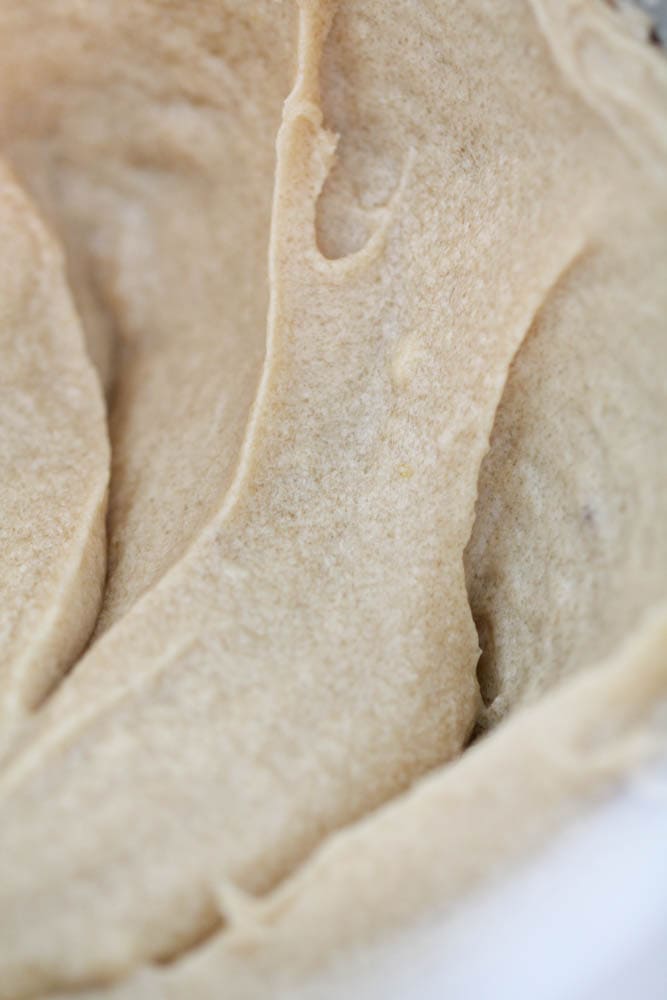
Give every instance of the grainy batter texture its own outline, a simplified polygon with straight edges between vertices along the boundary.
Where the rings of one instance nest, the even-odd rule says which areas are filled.
[[[439,920],[462,896],[530,855],[552,833],[593,799],[615,787],[630,767],[637,768],[667,747],[665,703],[667,680],[667,605],[662,605],[649,614],[621,649],[607,661],[570,679],[542,702],[522,710],[451,765],[422,780],[415,788],[367,819],[335,835],[291,878],[261,901],[247,897],[221,883],[218,902],[228,926],[212,940],[167,969],[146,968],[114,989],[83,991],[84,1000],[206,1000],[252,1000],[266,997],[288,1000],[335,1000],[348,994],[355,962],[361,961],[365,949],[373,948],[373,961],[383,962],[383,948],[392,949],[393,936],[412,923]]]
[[[108,577],[98,635],[115,621],[175,562],[216,508],[232,477],[263,361],[268,297],[267,258],[276,130],[293,75],[294,7],[265,0],[193,0],[174,4],[149,0],[104,0],[96,3],[1,0],[0,15],[0,144],[65,242],[73,291],[88,335],[90,351],[111,394],[112,479],[110,500]]]
[[[0,163],[0,744],[0,753],[81,652],[93,628],[100,604],[105,571],[105,540],[104,521],[109,470],[109,453],[102,401],[94,373],[86,357],[82,332],[67,290],[61,253],[9,171]]]
[[[100,636],[34,721],[0,775],[0,996],[13,999],[130,977],[120,990],[241,998],[302,984],[347,950],[451,900],[534,845],[587,797],[665,744],[655,708],[667,695],[664,610],[620,653],[588,671],[603,607],[619,637],[663,593],[659,551],[620,620],[615,573],[634,585],[634,558],[645,559],[650,518],[662,512],[662,473],[617,495],[615,475],[596,457],[622,434],[619,474],[624,482],[661,447],[664,410],[661,274],[639,266],[652,251],[664,256],[666,115],[664,66],[615,14],[592,0],[406,2],[301,0],[297,41],[287,4],[195,5],[166,2],[70,4],[67,31],[83,20],[93,49],[69,44],[75,80],[113,40],[110,124],[92,87],[89,119],[81,95],[34,140],[10,142],[15,160],[65,234],[74,283],[91,266],[123,329],[136,329],[141,379],[120,361],[113,422],[119,497],[141,470],[134,541],[126,534],[128,588],[118,585],[113,626]],[[493,451],[484,474],[468,575],[499,639],[489,669],[507,706],[579,668],[584,671],[460,757],[483,707],[476,679],[477,638],[467,597],[463,556],[473,525],[480,469],[512,360],[528,333],[523,369],[549,415],[552,368],[561,367],[567,455],[535,459],[552,525],[544,525]],[[526,628],[515,612],[510,586],[524,523],[535,536],[535,559],[550,563]],[[247,364],[245,388],[216,426],[223,442],[207,441],[209,403],[222,388],[223,356],[214,353],[218,316],[232,367]],[[565,599],[584,529],[581,518],[609,536],[590,548],[610,590]],[[259,260],[268,217],[268,188],[273,185],[265,358],[243,443],[236,454],[255,376],[246,337],[262,350],[265,272]],[[164,385],[182,377],[182,341],[201,320],[201,355],[183,380],[189,402],[171,421]],[[96,184],[135,113],[152,123],[146,150],[135,127],[109,190]],[[381,805],[437,766],[438,773],[298,867],[324,838]],[[217,489],[204,489],[206,517],[185,518],[186,499],[204,462],[217,463]],[[69,207],[48,194],[58,164],[81,153]],[[153,975],[136,971],[220,931],[200,956]],[[283,109],[273,177],[269,147],[283,82],[294,61],[297,79]],[[149,579],[135,561],[144,541],[176,523],[181,538],[156,541]],[[512,385],[507,394],[523,455],[536,447]],[[226,78],[237,102],[211,118],[201,110]],[[12,33],[46,6],[0,4]],[[46,58],[39,89],[18,69],[12,85],[38,95],[46,79],[70,76]],[[513,506],[506,537],[488,529],[495,502]],[[586,368],[600,357],[600,381],[583,401],[579,349]],[[180,249],[168,192],[192,223]],[[621,395],[643,429],[639,441],[618,414]],[[208,203],[229,208],[218,229],[200,217]],[[506,620],[521,652],[510,665],[502,642]],[[598,480],[606,495],[586,514],[583,501]],[[623,317],[637,324],[636,352],[623,339]],[[581,519],[562,523],[562,547],[555,535],[566,502]],[[644,296],[639,316],[631,311],[637,282]],[[530,350],[545,340],[533,377]],[[230,201],[216,186],[229,169]],[[85,229],[102,213],[98,241]],[[247,297],[257,267],[257,302]],[[157,158],[144,178],[142,155]]]
[[[623,22],[611,11],[605,20],[594,4],[574,7],[544,4],[538,7],[561,64],[587,100],[613,124],[635,162],[634,198],[629,189],[616,216],[612,215],[550,293],[512,367],[481,474],[475,524],[465,558],[468,590],[484,653],[479,669],[487,726],[500,719],[519,701],[535,698],[565,674],[610,654],[639,620],[644,609],[667,594],[667,330],[667,63],[662,56],[629,42]]]

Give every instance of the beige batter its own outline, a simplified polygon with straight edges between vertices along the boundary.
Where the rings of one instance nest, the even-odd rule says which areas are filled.
[[[476,520],[465,558],[468,590],[484,653],[477,672],[488,709],[482,719],[485,726],[503,717],[519,700],[534,699],[563,675],[610,654],[639,620],[644,609],[667,594],[667,319],[667,208],[665,166],[667,162],[667,68],[663,59],[640,55],[615,13],[604,21],[596,5],[536,5],[557,56],[588,102],[610,120],[636,162],[635,201],[628,194],[620,210],[561,278],[542,308],[511,370],[480,478]]]
[[[646,215],[641,209],[618,222],[605,241],[582,256],[560,282],[542,310],[513,367],[494,429],[491,450],[483,465],[476,523],[466,557],[469,592],[484,654],[477,671],[488,706],[484,724],[497,721],[521,700],[535,698],[562,676],[612,652],[650,604],[667,593],[667,425],[665,410],[665,326],[667,311],[667,205]],[[635,249],[628,260],[628,239]]]
[[[0,756],[13,736],[82,651],[93,628],[101,601],[105,570],[105,542],[104,521],[109,470],[109,453],[102,401],[92,369],[85,354],[82,332],[66,287],[61,253],[8,170],[0,165],[0,509]]]
[[[253,1],[242,4],[96,4],[54,15],[54,58],[41,61],[30,29],[46,4],[0,4],[0,19],[15,60],[3,126],[10,155],[63,236],[84,322],[87,277],[103,292],[86,327],[102,372],[109,316],[122,340],[112,414],[114,496],[110,583],[98,639],[27,728],[0,778],[0,996],[14,999],[119,979],[118,996],[255,997],[296,990],[350,953],[456,897],[534,847],[572,811],[667,743],[660,705],[667,696],[666,611],[643,612],[665,596],[665,283],[667,68],[627,21],[595,0],[388,4],[386,0],[302,1],[296,28],[293,5]],[[476,724],[488,725],[573,672],[581,671],[461,755]],[[143,964],[175,956],[209,933],[214,939],[200,952],[152,974]],[[145,120],[167,130],[164,151],[147,128],[152,168],[144,177],[140,138]],[[296,60],[296,81],[282,112],[275,169],[270,153],[284,84]],[[331,839],[310,862],[306,857],[323,839],[394,796],[397,801]],[[477,642],[464,576],[487,646],[476,681]],[[241,445],[265,330],[267,337],[261,380]],[[21,100],[34,102],[34,136],[20,122]],[[273,190],[268,278],[262,258]],[[204,500],[193,518],[185,511],[192,493]],[[491,450],[478,478],[505,383]],[[238,100],[209,115],[207,102]],[[230,398],[209,427],[216,400]],[[413,792],[408,785],[437,767]]]
[[[108,576],[98,634],[118,618],[171,566],[219,505],[232,476],[263,359],[268,298],[267,255],[277,127],[293,75],[294,7],[265,0],[198,0],[176,4],[139,0],[95,3],[3,0],[0,4],[0,144],[65,241],[73,290],[88,334],[89,349],[111,394],[110,428],[113,460],[109,520]]]
[[[612,788],[630,767],[637,768],[659,749],[665,750],[667,663],[667,604],[653,611],[613,658],[569,680],[541,703],[524,710],[466,752],[460,760],[422,780],[414,789],[367,819],[333,836],[295,875],[262,900],[247,897],[223,882],[218,887],[219,908],[227,923],[224,931],[168,968],[144,968],[114,989],[77,992],[76,997],[116,1000],[252,1000],[258,997],[335,1000],[346,994],[337,987],[338,974],[349,985],[343,971],[373,945],[373,961],[382,962],[382,946],[392,948],[392,937],[412,922],[438,920],[460,898],[530,855],[549,835],[593,799]]]

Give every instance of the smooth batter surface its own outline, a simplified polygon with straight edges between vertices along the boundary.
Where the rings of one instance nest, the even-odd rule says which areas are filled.
[[[183,122],[201,118],[198,90],[180,104],[172,140],[193,159],[196,188],[211,153],[211,188],[189,207],[199,234],[183,256],[166,191],[182,196],[169,170],[128,198],[133,227],[160,234],[139,265],[122,225],[110,269],[127,265],[140,291],[118,295],[111,316],[152,303],[135,350],[180,385],[188,317],[206,315],[199,365],[183,379],[193,405],[220,391],[215,318],[244,357],[244,330],[261,345],[254,309],[242,312],[259,249],[244,257],[246,221],[260,247],[272,175],[269,309],[262,376],[238,459],[233,442],[248,415],[240,397],[221,422],[233,437],[202,443],[208,408],[175,415],[200,461],[240,464],[223,499],[225,475],[207,492],[208,519],[183,520],[185,508],[166,487],[197,482],[195,465],[174,475],[173,464],[183,452],[162,418],[172,411],[159,382],[140,405],[148,375],[135,382],[121,361],[114,418],[135,429],[115,440],[120,493],[132,482],[124,473],[136,461],[154,504],[138,505],[135,538],[149,539],[160,525],[186,526],[176,547],[157,545],[150,579],[134,563],[141,546],[127,537],[128,588],[121,593],[117,617],[47,703],[0,774],[0,996],[18,997],[121,979],[120,991],[140,995],[254,996],[297,985],[398,924],[447,902],[536,844],[580,803],[665,743],[656,707],[666,695],[665,622],[661,611],[650,618],[623,650],[593,665],[604,652],[596,637],[613,621],[613,646],[663,593],[660,540],[649,532],[666,501],[659,464],[665,409],[661,267],[650,268],[651,254],[664,264],[666,68],[623,21],[598,3],[304,1],[299,8],[297,79],[283,110],[275,166],[258,175],[246,168],[240,150],[245,136],[268,143],[276,82],[284,79],[297,51],[288,4],[229,5],[229,32],[211,3],[212,36],[188,4],[137,5],[126,24],[120,5],[97,4],[61,20],[67,37],[83,19],[86,37],[126,40],[114,48],[120,92],[90,146],[90,122],[56,114],[45,131],[59,155],[45,162],[43,138],[9,143],[33,188],[60,175],[52,164],[86,153],[59,224],[70,252],[73,286],[92,259],[80,193],[105,168],[126,114],[166,107],[155,91],[175,65],[180,97],[188,79],[248,68],[248,83],[261,71],[256,119],[243,102],[229,111],[231,156],[214,126],[210,147],[189,138]],[[497,718],[517,701],[552,686],[557,676],[583,671],[458,759],[479,717],[494,722],[476,686],[477,644],[462,565],[475,514],[480,469],[512,360],[527,334],[502,409],[482,480],[467,580],[499,639],[484,669],[497,678]],[[570,503],[587,525],[581,497],[597,484],[603,497],[590,513],[609,534],[589,547],[596,559],[595,600],[576,564],[587,536],[564,516]],[[560,365],[564,447],[539,453],[523,392],[538,415],[552,418],[553,368]],[[220,163],[229,166],[231,228],[213,256],[201,207],[217,202]],[[220,285],[178,285],[182,259],[231,281],[227,312],[207,298]],[[401,792],[432,767],[440,769],[415,791],[335,839],[300,870],[308,855],[329,834]],[[160,973],[137,973],[138,966],[172,956],[229,922],[199,956]],[[106,217],[96,184],[90,216],[116,225],[128,208],[114,172],[113,198]],[[514,475],[516,461],[532,464],[544,508]],[[154,64],[135,57],[154,14],[158,39]],[[12,39],[42,5],[5,9]],[[508,422],[516,429],[518,459],[504,466]],[[625,619],[616,611],[619,582],[633,588]],[[155,345],[174,314],[173,353]],[[529,580],[537,564],[547,568],[534,602]],[[600,358],[600,379],[582,384],[582,372]],[[636,324],[637,349],[623,335],[625,322]],[[246,903],[243,896],[274,891],[266,903]],[[17,70],[14,84],[41,93]],[[498,503],[508,511],[496,531]]]

